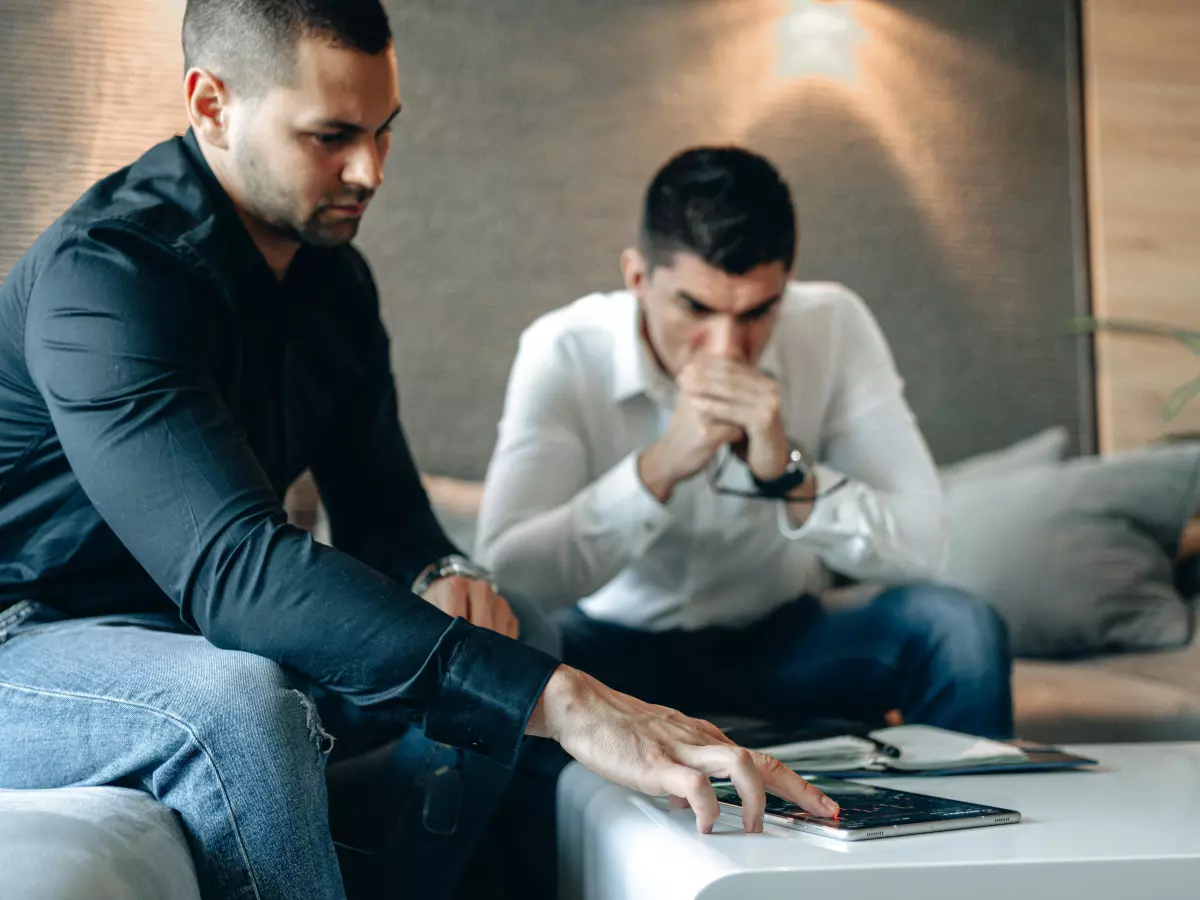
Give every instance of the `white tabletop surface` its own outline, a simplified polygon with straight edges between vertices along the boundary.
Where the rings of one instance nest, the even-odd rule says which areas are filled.
[[[565,771],[559,788],[560,878],[563,899],[705,898],[709,900],[817,896],[867,897],[879,891],[885,898],[919,896],[924,900],[1047,897],[1055,900],[1125,898],[1200,898],[1200,743],[1077,746],[1068,749],[1100,761],[1098,770],[878,780],[885,786],[1018,810],[1024,816],[1021,824],[845,843],[768,824],[763,834],[747,835],[725,818],[709,836],[696,833],[692,813],[608,784],[576,764]]]

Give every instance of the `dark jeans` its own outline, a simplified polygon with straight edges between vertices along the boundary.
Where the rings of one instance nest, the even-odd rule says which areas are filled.
[[[24,601],[0,613],[0,789],[112,785],[140,788],[177,811],[193,852],[203,898],[270,900],[449,896],[502,802],[514,773],[489,759],[432,742],[414,727],[396,741],[372,718],[320,692],[274,662],[248,653],[218,649],[168,614],[67,619],[46,607]],[[514,603],[524,640],[553,653],[557,637],[541,616]],[[428,785],[436,776],[443,788],[431,793]]]
[[[801,598],[747,627],[649,632],[595,620],[574,608],[560,620],[564,661],[586,671],[618,690],[695,715],[735,715],[798,723],[813,719],[847,719],[878,723],[887,710],[900,709],[906,723],[922,723],[995,738],[1012,737],[1011,662],[1005,625],[988,605],[955,589],[925,584],[889,590],[860,608],[826,612],[814,598]]]

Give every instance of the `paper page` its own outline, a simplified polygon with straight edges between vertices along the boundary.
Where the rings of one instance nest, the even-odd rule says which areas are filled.
[[[848,735],[810,741],[804,741],[754,748],[760,751],[776,757],[794,767],[802,767],[809,771],[835,771],[866,767],[877,763],[877,752],[873,743],[862,738]]]
[[[899,758],[886,758],[885,762],[890,768],[918,770],[922,769],[1024,762],[1028,757],[1020,749],[1004,743],[925,725],[906,725],[872,731],[870,736],[900,750]]]

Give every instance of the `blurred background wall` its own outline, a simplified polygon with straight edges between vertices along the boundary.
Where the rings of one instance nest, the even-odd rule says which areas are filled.
[[[1200,4],[1193,0],[1086,0],[1084,23],[1087,146],[1094,308],[1099,315],[1147,320],[1200,331],[1200,93]],[[1165,421],[1163,410],[1176,390],[1200,394],[1200,341],[1190,349],[1176,340],[1105,334],[1096,347],[1100,444],[1108,450],[1135,446],[1165,434],[1200,434],[1200,402],[1191,402],[1175,420]]]
[[[843,281],[867,298],[891,340],[914,407],[938,458],[947,462],[1058,423],[1068,426],[1079,448],[1091,449],[1094,436],[1090,342],[1065,337],[1065,322],[1088,305],[1075,0],[840,0],[400,0],[388,3],[397,44],[405,109],[399,121],[387,180],[359,237],[380,282],[407,432],[423,470],[439,474],[479,478],[486,467],[518,334],[534,317],[588,292],[619,287],[618,253],[633,239],[641,191],[657,166],[685,145],[736,141],[771,156],[793,185],[803,228],[797,277]],[[183,0],[0,0],[0,277],[37,233],[93,181],[183,127],[178,36]]]

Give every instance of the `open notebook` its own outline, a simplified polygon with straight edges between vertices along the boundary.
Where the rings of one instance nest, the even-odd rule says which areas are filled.
[[[775,756],[797,771],[829,774],[930,775],[1068,768],[1092,764],[1096,761],[1064,753],[1054,748],[1015,745],[925,725],[905,725],[871,731],[867,736],[843,735],[821,739],[769,744],[754,748]]]

